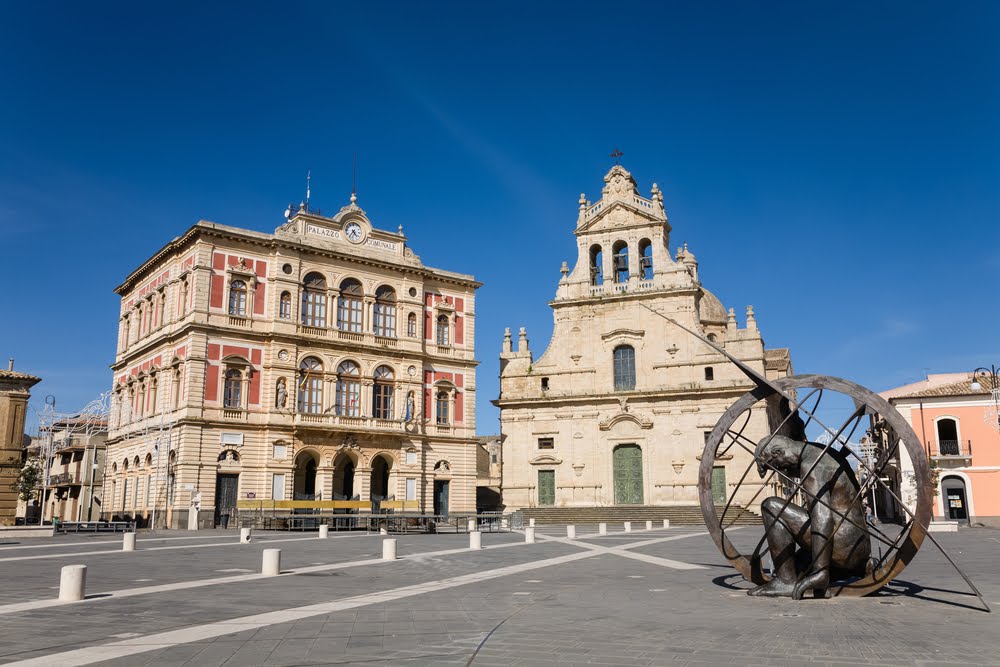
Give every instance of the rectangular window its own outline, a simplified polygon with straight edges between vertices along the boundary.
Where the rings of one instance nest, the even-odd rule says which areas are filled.
[[[549,437],[545,438],[538,438],[538,449],[554,449],[554,438]]]
[[[705,381],[710,381],[714,380],[714,369],[711,367],[706,367],[704,370]]]
[[[708,444],[709,439],[711,435],[711,431],[705,431],[703,432],[704,440],[704,444]]]
[[[416,478],[406,478],[406,500],[416,500]]]
[[[278,460],[284,460],[287,455],[287,446],[284,444],[274,444],[273,447],[273,459]]]
[[[273,474],[272,479],[272,500],[285,500],[285,474]]]
[[[405,460],[406,464],[413,465],[417,463],[417,452],[413,451],[406,452],[406,456]]]
[[[635,360],[634,349],[629,346],[622,346],[614,349],[613,356],[614,385],[616,391],[630,391],[635,389]]]
[[[128,496],[128,484],[129,480],[125,479],[123,482],[123,489],[121,509],[124,511],[126,507]]]
[[[302,324],[306,326],[317,327],[321,328],[326,326],[326,296],[325,292],[308,289],[303,291],[301,317],[302,315]]]
[[[339,300],[338,307],[338,328],[342,331],[356,333],[361,333],[362,329],[362,303],[361,299],[351,297],[342,295]]]
[[[148,507],[152,506],[153,492],[152,477],[147,474],[146,481],[145,506]]]

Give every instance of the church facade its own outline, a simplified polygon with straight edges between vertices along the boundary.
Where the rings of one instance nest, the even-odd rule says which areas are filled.
[[[241,507],[280,503],[329,508],[339,502],[360,513],[390,509],[439,514],[475,511],[477,442],[475,438],[475,291],[480,285],[472,276],[425,266],[409,245],[401,227],[396,232],[377,229],[354,198],[333,217],[301,206],[272,234],[201,221],[162,248],[129,275],[116,290],[121,299],[118,348],[115,362],[103,517],[136,518],[140,523],[192,528],[226,525]]]
[[[686,244],[670,256],[670,226],[664,209],[663,194],[654,183],[649,198],[639,195],[634,177],[618,164],[606,174],[600,200],[592,203],[581,194],[576,230],[577,260],[572,270],[564,261],[552,306],[554,317],[553,335],[544,353],[536,360],[523,327],[514,342],[510,329],[505,332],[501,356],[501,393],[495,404],[501,409],[503,502],[510,509],[546,506],[697,505],[698,466],[707,436],[727,407],[754,385],[718,352],[661,316],[665,315],[698,332],[768,378],[779,378],[792,372],[788,349],[766,349],[752,307],[747,307],[743,324],[701,282],[698,262]],[[750,455],[736,447],[716,461],[712,481],[717,502],[724,502],[753,460]],[[768,433],[764,414],[756,414],[743,433],[753,441]],[[741,488],[736,501],[753,506],[755,470]]]

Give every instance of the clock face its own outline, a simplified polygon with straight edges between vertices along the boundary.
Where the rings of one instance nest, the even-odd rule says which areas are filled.
[[[355,222],[351,222],[346,225],[345,230],[345,234],[348,240],[352,242],[357,243],[362,240],[363,233],[359,224]]]

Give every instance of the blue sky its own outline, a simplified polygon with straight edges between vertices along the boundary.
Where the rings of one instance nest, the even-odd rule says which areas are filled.
[[[791,346],[795,370],[843,376],[879,390],[922,378],[925,372],[954,372],[1000,361],[997,287],[1000,273],[1000,54],[997,3],[453,3],[25,3],[5,5],[0,31],[0,249],[3,258],[0,357],[17,356],[17,368],[44,377],[31,402],[53,393],[60,409],[76,409],[110,386],[119,305],[112,289],[144,258],[199,219],[273,232],[287,203],[302,198],[305,170],[313,170],[313,205],[335,212],[350,196],[352,154],[359,154],[359,202],[381,229],[403,228],[426,264],[473,274],[485,284],[477,296],[478,416],[480,433],[497,432],[497,360],[504,327],[526,326],[536,355],[545,349],[552,327],[550,308],[562,260],[575,260],[574,227],[580,191],[596,200],[615,146],[645,195],[654,181],[663,189],[675,247],[685,240],[698,256],[703,283],[740,314],[752,303],[768,347]]]

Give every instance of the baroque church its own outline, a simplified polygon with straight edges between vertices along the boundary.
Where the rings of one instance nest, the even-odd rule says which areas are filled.
[[[508,509],[550,506],[597,507],[620,505],[698,505],[698,467],[706,439],[724,410],[754,386],[735,366],[705,343],[666,320],[662,314],[699,333],[771,380],[791,374],[789,349],[766,349],[751,305],[746,308],[742,327],[735,313],[701,284],[698,261],[685,244],[670,257],[670,225],[664,209],[663,194],[654,183],[649,198],[640,196],[634,177],[618,164],[605,175],[600,199],[593,203],[581,194],[576,231],[578,258],[572,269],[564,262],[553,302],[554,330],[546,351],[535,360],[523,327],[516,342],[507,328],[501,354],[501,394],[495,402],[501,411],[503,501]],[[711,480],[716,501],[724,503],[753,459],[746,451],[734,451],[718,458]],[[743,433],[753,442],[768,433],[764,415],[754,416]],[[736,501],[752,505],[753,486],[744,484]]]

